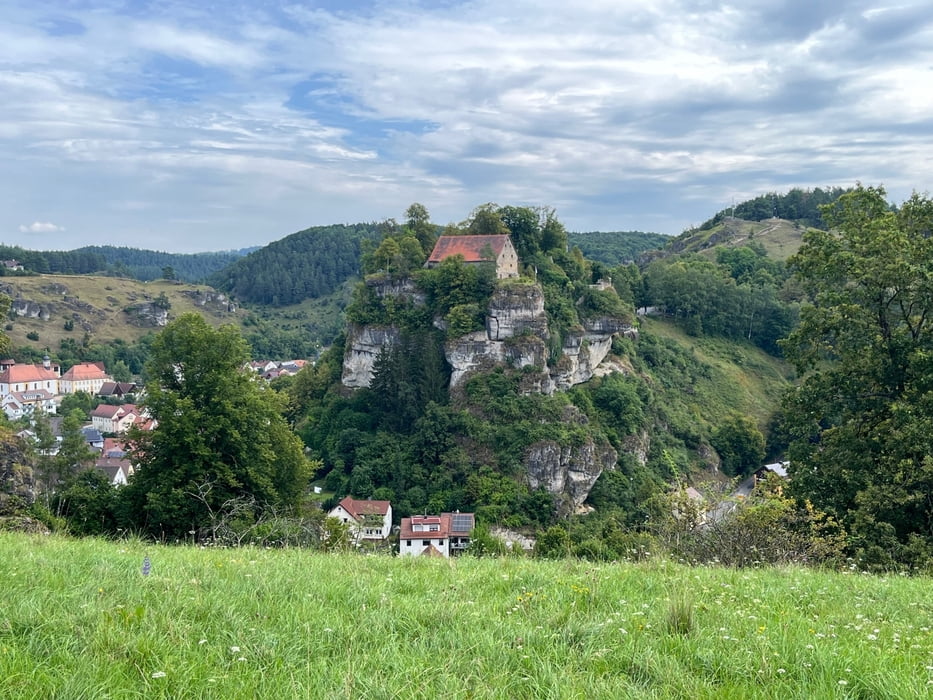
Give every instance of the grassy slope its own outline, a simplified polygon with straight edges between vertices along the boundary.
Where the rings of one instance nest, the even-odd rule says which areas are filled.
[[[788,568],[743,571],[685,567],[665,562],[602,565],[575,561],[547,562],[520,558],[436,560],[261,550],[216,550],[0,534],[0,580],[4,581],[4,605],[0,610],[0,697],[298,698],[890,698],[927,697],[933,685],[933,604],[927,579],[883,578]],[[144,555],[151,557],[152,571],[146,578],[139,572]]]
[[[161,280],[146,283],[124,278],[70,275],[42,275],[31,277],[0,277],[0,285],[13,287],[14,296],[32,301],[52,309],[49,320],[14,316],[11,330],[5,331],[15,346],[28,346],[57,348],[61,339],[71,337],[80,343],[84,335],[83,320],[93,328],[89,332],[92,342],[104,342],[118,338],[131,342],[157,328],[141,327],[130,323],[130,316],[122,311],[128,306],[156,299],[164,291],[171,304],[169,320],[187,311],[199,312],[212,323],[238,323],[245,313],[230,313],[219,309],[198,306],[183,291],[213,291],[207,286],[183,284]],[[74,319],[74,331],[64,331],[64,321]],[[32,331],[39,333],[39,341],[29,341],[25,335]],[[94,309],[84,308],[87,303]]]
[[[701,378],[690,387],[690,393],[684,393],[684,387],[674,387],[668,399],[672,402],[681,402],[693,406],[697,415],[708,421],[713,421],[732,411],[755,418],[762,429],[767,424],[792,376],[792,370],[787,364],[751,345],[712,337],[697,338],[687,335],[676,325],[661,319],[640,317],[641,332],[666,338],[675,342],[699,361],[710,368],[709,376]]]
[[[673,245],[675,250],[687,252],[697,252],[712,251],[714,245],[735,246],[745,245],[752,241],[756,241],[762,244],[770,257],[784,261],[799,249],[804,228],[796,226],[793,222],[780,219],[774,219],[757,222],[734,219],[728,219],[708,230],[700,230],[683,234],[675,239]]]

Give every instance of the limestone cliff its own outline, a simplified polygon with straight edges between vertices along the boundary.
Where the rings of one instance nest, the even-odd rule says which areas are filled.
[[[618,456],[615,450],[606,442],[598,442],[589,437],[581,445],[562,445],[553,440],[538,441],[527,449],[524,460],[529,487],[533,489],[544,488],[553,496],[559,515],[572,514],[581,506],[601,473],[608,469],[614,469]],[[563,423],[588,423],[587,418],[576,407],[568,406],[563,417]]]
[[[348,328],[347,348],[345,353],[341,380],[343,385],[352,388],[361,388],[370,386],[375,359],[384,348],[391,347],[398,342],[400,335],[397,328],[390,326],[359,325],[350,324]]]
[[[517,369],[537,367],[542,375],[526,382],[527,390],[549,394],[589,380],[610,351],[613,337],[619,333],[636,334],[634,328],[622,319],[602,317],[587,320],[577,329],[567,334],[563,343],[561,357],[549,364],[548,342],[550,338],[543,291],[539,285],[527,282],[511,281],[499,285],[491,297],[486,315],[485,329],[448,341],[445,346],[445,357],[452,369],[451,387],[457,387],[471,372],[487,370],[498,364],[505,364]],[[372,375],[373,362],[381,349],[399,341],[399,331],[391,326],[350,326],[344,360],[343,381],[345,386],[356,388],[368,386]],[[379,297],[394,296],[415,304],[424,304],[424,297],[410,280],[367,280],[367,284]]]

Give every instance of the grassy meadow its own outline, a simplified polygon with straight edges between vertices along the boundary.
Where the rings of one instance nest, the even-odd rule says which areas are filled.
[[[0,615],[0,698],[914,698],[933,697],[933,588],[929,579],[824,572],[795,568],[744,570],[690,568],[667,562],[605,564],[520,558],[435,560],[255,549],[222,550],[2,533],[0,537],[0,580],[5,588]],[[147,555],[152,569],[144,576],[141,567]]]

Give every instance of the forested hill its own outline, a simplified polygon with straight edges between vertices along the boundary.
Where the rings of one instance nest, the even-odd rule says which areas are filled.
[[[101,274],[147,281],[163,278],[167,275],[184,282],[195,283],[222,269],[247,253],[250,249],[235,251],[211,252],[191,254],[177,254],[126,247],[106,246],[88,246],[70,251],[34,251],[15,246],[0,245],[0,259],[18,261],[27,273],[50,274]]]
[[[596,231],[594,232],[568,232],[568,237],[571,247],[578,247],[586,258],[613,266],[637,260],[645,251],[662,248],[672,239],[668,235],[637,231],[620,231],[608,232]]]
[[[793,188],[785,194],[767,193],[720,211],[700,226],[698,230],[709,230],[729,217],[750,221],[762,221],[773,218],[784,219],[809,227],[825,229],[826,225],[819,207],[833,202],[852,188],[831,187],[824,189],[818,187],[811,190],[807,189]]]
[[[189,254],[178,254],[126,247],[104,246],[87,246],[71,252],[77,255],[100,256],[115,275],[128,276],[141,281],[149,281],[167,277],[190,283],[198,283],[239,259],[255,248],[215,252],[208,252]]]
[[[326,295],[332,292],[347,279],[359,273],[361,253],[363,241],[377,241],[383,230],[378,223],[314,227],[292,234],[250,254],[209,278],[207,282],[216,288],[233,294],[240,302],[283,306]]]

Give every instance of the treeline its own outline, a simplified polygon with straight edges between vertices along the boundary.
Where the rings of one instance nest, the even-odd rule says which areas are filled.
[[[88,246],[71,252],[75,254],[100,256],[105,264],[100,270],[119,276],[131,277],[143,281],[148,281],[165,277],[191,283],[198,283],[244,256],[250,249],[188,254],[177,254],[126,247],[104,246]]]
[[[713,217],[702,224],[698,230],[709,230],[728,217],[733,217],[750,221],[762,221],[773,217],[798,222],[804,226],[825,229],[826,225],[820,207],[834,202],[852,188],[831,187],[824,189],[818,187],[811,190],[807,189],[793,188],[785,194],[767,193],[720,211]]]
[[[637,231],[627,231],[605,232],[596,231],[594,232],[569,232],[568,237],[571,245],[579,248],[586,258],[613,266],[634,261],[644,252],[664,247],[671,238],[663,234]]]
[[[48,274],[99,274],[131,278],[146,281],[167,277],[191,283],[201,282],[208,276],[229,265],[244,255],[244,251],[231,251],[188,254],[175,254],[125,247],[103,246],[89,246],[69,251],[34,251],[15,246],[0,246],[0,260],[15,260],[23,266],[23,273]],[[0,274],[15,274],[17,273],[0,267]]]
[[[332,293],[347,279],[359,274],[362,241],[378,239],[382,231],[381,225],[372,223],[315,227],[290,235],[240,259],[206,280],[211,286],[234,295],[241,302],[277,306],[285,306]]]
[[[25,272],[29,272],[41,274],[89,274],[106,270],[107,262],[102,254],[88,250],[76,251],[32,251],[16,246],[0,245],[0,260],[15,260],[23,266]],[[0,267],[0,274],[15,274],[4,267]]]
[[[710,335],[751,342],[772,355],[781,355],[778,341],[792,330],[797,321],[801,291],[792,283],[789,272],[783,262],[769,258],[761,243],[753,242],[745,246],[718,249],[715,262],[696,254],[679,255],[651,262],[643,271],[632,265],[624,273],[637,307],[653,307],[655,311],[671,317],[690,334],[695,336]]]

